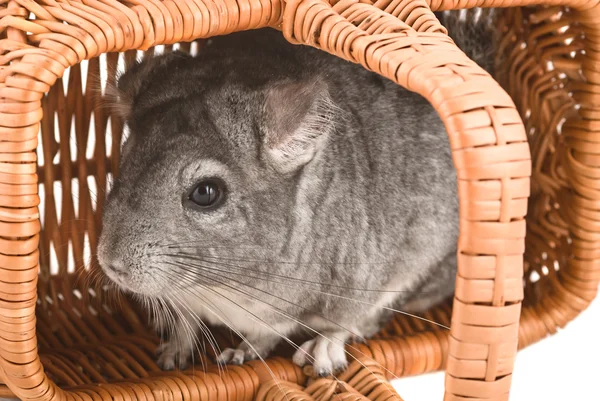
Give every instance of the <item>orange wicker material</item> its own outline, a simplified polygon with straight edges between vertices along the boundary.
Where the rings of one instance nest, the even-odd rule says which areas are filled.
[[[386,379],[446,369],[446,400],[508,400],[515,351],[556,331],[580,313],[595,297],[600,279],[600,162],[596,134],[600,129],[600,3],[596,0],[545,0],[550,7],[529,7],[533,1],[485,0],[288,0],[0,0],[0,397],[16,396],[24,400],[157,400],[260,401],[401,400]],[[162,372],[155,363],[156,338],[146,326],[144,312],[125,298],[117,300],[91,285],[98,265],[94,259],[108,179],[117,173],[122,123],[97,94],[104,69],[113,84],[120,63],[127,67],[136,59],[136,51],[266,26],[276,27],[291,43],[305,43],[360,64],[428,98],[446,124],[457,172],[460,203],[459,267],[455,300],[427,312],[423,317],[452,328],[448,331],[419,319],[397,316],[369,343],[349,345],[347,349],[358,360],[336,378],[315,379],[292,363],[284,349],[265,364],[255,361],[221,371],[206,358],[186,372]],[[431,11],[476,6],[508,7],[499,23],[503,32],[498,78],[505,89],[457,49]],[[214,333],[220,346],[234,342],[227,332]],[[181,44],[183,49],[201,48],[201,42]],[[91,268],[80,273],[91,257]]]

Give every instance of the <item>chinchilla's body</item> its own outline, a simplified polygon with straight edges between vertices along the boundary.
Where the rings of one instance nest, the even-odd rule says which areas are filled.
[[[131,134],[123,146],[120,172],[106,203],[98,257],[107,275],[121,286],[165,308],[163,323],[175,325],[170,341],[163,346],[160,362],[165,369],[184,365],[193,350],[194,333],[204,329],[203,323],[228,325],[246,340],[237,350],[225,350],[218,359],[234,363],[267,355],[280,340],[302,331],[314,335],[293,357],[298,364],[313,363],[318,373],[327,374],[346,365],[343,343],[352,337],[370,337],[378,328],[386,307],[418,312],[451,295],[454,285],[458,223],[456,180],[446,130],[428,101],[363,68],[311,48],[289,45],[277,31],[262,30],[216,38],[195,57],[177,54],[156,57],[134,67],[119,80],[119,91]]]

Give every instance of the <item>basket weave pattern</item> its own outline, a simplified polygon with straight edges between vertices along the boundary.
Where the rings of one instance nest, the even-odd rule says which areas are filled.
[[[600,184],[600,153],[595,136],[600,129],[600,4],[597,0],[543,1],[553,7],[527,8],[531,1],[380,0],[376,2],[305,0],[72,0],[0,0],[0,396],[17,396],[24,400],[152,400],[156,399],[197,400],[401,400],[385,379],[446,369],[446,400],[507,400],[516,349],[539,340],[571,320],[594,299],[600,279]],[[119,60],[130,67],[138,51],[183,42],[182,49],[195,47],[186,42],[232,32],[269,26],[279,29],[290,42],[309,44],[366,67],[429,99],[446,125],[457,171],[460,207],[459,269],[455,299],[424,314],[429,319],[452,327],[450,332],[416,319],[397,317],[373,340],[347,347],[357,360],[336,379],[310,379],[284,355],[227,369],[223,374],[205,358],[206,373],[199,368],[184,372],[161,372],[153,355],[157,340],[146,327],[144,314],[125,298],[118,302],[88,285],[97,263],[80,279],[72,267],[86,266],[88,249],[93,258],[100,228],[104,194],[109,177],[118,173],[119,144],[123,124],[90,88],[98,88],[104,65],[113,84]],[[456,48],[431,11],[481,6],[509,7],[500,23],[504,32],[498,78],[506,90]],[[231,345],[232,339],[225,333],[215,333],[220,346]]]

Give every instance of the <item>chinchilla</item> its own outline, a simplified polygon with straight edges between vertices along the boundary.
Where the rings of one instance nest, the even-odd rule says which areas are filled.
[[[457,184],[446,129],[427,100],[374,73],[313,48],[287,43],[278,31],[264,29],[214,38],[194,57],[178,52],[149,58],[127,70],[118,80],[118,106],[125,118],[130,133],[122,146],[119,173],[106,199],[98,256],[106,276],[153,307],[158,325],[170,327],[169,341],[160,346],[159,364],[167,370],[187,365],[201,331],[214,346],[206,325],[226,325],[244,340],[237,349],[224,349],[216,359],[225,364],[266,357],[278,343],[302,331],[313,338],[298,346],[293,359],[299,365],[311,363],[318,374],[327,375],[347,365],[344,342],[373,335],[392,308],[411,313],[423,311],[453,294],[458,234]],[[475,26],[451,13],[443,17],[458,45],[488,68],[493,41],[488,17]]]

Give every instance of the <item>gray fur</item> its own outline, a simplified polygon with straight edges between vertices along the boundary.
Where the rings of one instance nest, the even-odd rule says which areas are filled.
[[[180,54],[165,55],[137,65],[120,79],[121,98],[129,100],[128,122],[131,134],[124,146],[119,176],[107,198],[98,257],[108,276],[124,288],[145,297],[174,301],[172,306],[185,312],[179,317],[172,341],[162,348],[161,364],[166,368],[185,365],[193,344],[185,327],[199,328],[195,315],[207,323],[231,325],[245,335],[254,348],[243,344],[239,351],[227,350],[220,359],[233,363],[268,354],[281,337],[312,329],[323,335],[303,345],[304,350],[293,357],[298,364],[313,361],[319,373],[326,374],[344,365],[343,343],[353,335],[370,336],[378,329],[385,306],[422,310],[452,294],[456,269],[456,246],[458,235],[458,208],[455,171],[444,125],[427,101],[384,78],[312,48],[288,45],[276,31],[260,30],[217,38],[195,58]],[[216,210],[203,212],[184,207],[182,197],[200,178],[217,176],[225,181],[228,189],[226,202]],[[193,261],[180,253],[201,257],[203,262]]]

